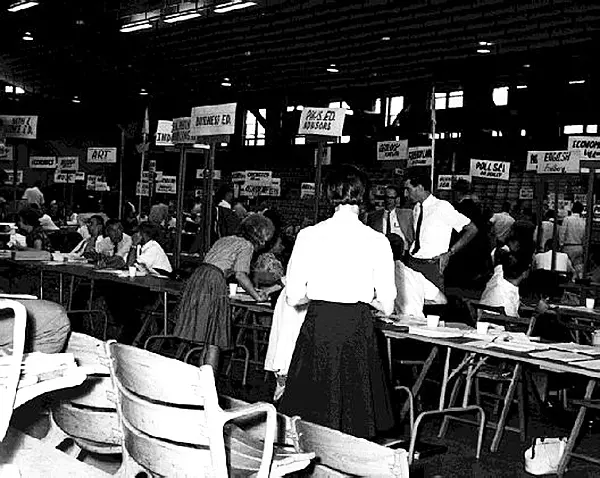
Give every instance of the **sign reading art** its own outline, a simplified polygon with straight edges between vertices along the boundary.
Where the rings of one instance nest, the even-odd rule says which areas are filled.
[[[325,108],[305,107],[301,114],[298,135],[310,135],[336,137],[342,136],[343,127],[346,113],[346,109],[342,108]]]
[[[104,148],[98,147],[91,147],[87,149],[87,162],[90,163],[105,163],[103,164],[116,163],[117,161],[117,147],[108,147]]]
[[[228,103],[228,104],[194,107],[191,113],[191,135],[193,138],[209,136],[233,135],[235,130],[236,103]]]
[[[173,121],[165,120],[159,120],[158,123],[155,142],[156,146],[173,146],[174,144],[172,140],[173,125]]]
[[[191,117],[183,117],[181,118],[177,118],[173,120],[172,135],[172,139],[173,143],[178,144],[193,144],[194,142],[190,134]]]
[[[477,177],[508,181],[510,172],[510,163],[508,162],[484,160],[475,159],[471,159],[470,176],[473,178]]]
[[[600,136],[569,136],[568,141],[568,151],[580,151],[581,153],[580,160],[596,160],[600,161]]]
[[[10,145],[6,145],[2,148],[0,144],[0,161],[12,161],[14,156],[14,147]]]
[[[560,174],[579,173],[580,168],[579,164],[581,152],[574,150],[572,151],[551,151],[541,152],[538,156],[538,174]]]
[[[404,140],[400,141],[386,141],[377,143],[377,161],[398,160],[402,160],[407,158],[408,152],[408,140]]]
[[[163,175],[160,181],[157,181],[156,186],[156,193],[176,194],[177,179],[176,176],[171,176]]]
[[[315,183],[303,183],[302,182],[300,191],[301,195],[300,194],[301,199],[315,196]]]
[[[407,167],[424,166],[431,166],[433,161],[432,156],[432,146],[421,146],[419,147],[413,147],[408,149],[408,158]]]
[[[79,167],[79,157],[58,157],[58,161],[57,170],[61,172],[74,172],[78,171]]]
[[[5,137],[9,138],[32,139],[36,139],[38,116],[18,116],[0,115],[0,126],[3,131]]]
[[[54,156],[31,156],[29,159],[29,164],[30,168],[35,169],[53,169],[57,167],[57,158]]]

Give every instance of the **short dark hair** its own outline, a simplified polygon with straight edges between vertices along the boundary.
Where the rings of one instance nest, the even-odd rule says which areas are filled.
[[[367,196],[368,186],[368,179],[365,173],[355,166],[346,164],[337,166],[332,169],[325,180],[325,186],[328,199],[334,206],[341,205],[362,205]]]
[[[89,220],[91,221],[92,219],[96,220],[97,223],[98,221],[98,224],[104,227],[104,219],[101,215],[95,214],[96,215],[92,215]]]
[[[233,194],[234,192],[233,188],[229,185],[227,184],[223,184],[218,190],[215,195],[215,199],[216,201],[220,201],[224,199],[226,195],[226,194],[231,193]]]
[[[39,218],[40,220],[40,214],[34,209],[29,207],[20,210],[18,214],[22,221],[27,225],[34,227],[39,227],[40,225]]]
[[[430,174],[426,168],[418,167],[408,169],[405,180],[409,180],[412,186],[415,187],[421,185],[425,191],[431,192],[432,184]],[[425,171],[422,170],[425,169]]]
[[[583,204],[581,202],[577,201],[573,204],[572,212],[575,213],[581,214],[583,212],[584,208]]]
[[[137,231],[141,234],[147,234],[151,240],[156,240],[161,237],[162,232],[159,226],[155,224],[147,222],[143,222],[145,223],[140,224]]]
[[[395,191],[396,195],[399,195],[399,188],[394,185],[388,185],[384,187],[386,188],[384,189],[389,190],[387,189]]]
[[[122,224],[120,220],[118,219],[110,219],[106,222],[105,227],[106,231],[107,230],[112,227],[117,227],[121,229],[122,230],[124,229]]]
[[[545,219],[550,220],[550,219],[554,219],[556,215],[554,210],[552,209],[550,209],[546,211],[545,215]]]

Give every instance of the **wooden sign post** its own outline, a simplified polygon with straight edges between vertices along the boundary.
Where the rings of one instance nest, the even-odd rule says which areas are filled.
[[[340,138],[342,134],[346,111],[344,108],[328,108],[305,107],[302,112],[299,127],[298,134],[310,137],[315,137],[317,142],[317,156],[315,176],[315,192],[314,223],[318,222],[321,193],[322,167],[326,144],[331,138]]]

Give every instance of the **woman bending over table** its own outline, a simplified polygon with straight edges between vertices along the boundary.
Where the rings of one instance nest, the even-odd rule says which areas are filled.
[[[318,224],[300,230],[288,265],[286,291],[288,304],[294,306],[308,302],[308,310],[298,338],[289,368],[286,388],[281,401],[280,411],[290,416],[299,415],[304,419],[360,437],[372,437],[394,425],[390,394],[382,360],[378,349],[370,305],[390,316],[393,310],[396,293],[393,255],[387,238],[359,221],[359,208],[366,196],[366,176],[354,166],[340,166],[329,175],[326,184],[327,196],[336,208],[333,217]]]
[[[250,278],[250,267],[253,254],[264,248],[273,235],[274,229],[272,221],[258,213],[247,217],[242,223],[240,235],[227,236],[217,240],[204,258],[204,263],[200,265],[186,283],[178,306],[176,323],[174,334],[179,337],[208,345],[204,361],[217,369],[219,349],[229,349],[231,345],[231,331],[229,297],[227,279],[234,277],[244,290],[257,301],[267,300],[266,294],[256,290]]]

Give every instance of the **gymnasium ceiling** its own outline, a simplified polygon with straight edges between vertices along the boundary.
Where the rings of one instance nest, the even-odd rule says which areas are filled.
[[[262,0],[258,6],[225,14],[214,14],[209,7],[204,17],[170,25],[160,21],[150,29],[132,33],[118,32],[129,14],[163,8],[180,0],[39,0],[39,6],[15,13],[7,12],[5,5],[0,12],[0,81],[23,87],[30,95],[68,100],[75,95],[86,101],[109,104],[137,96],[142,87],[161,102],[203,103],[241,98],[255,100],[279,96],[289,98],[290,103],[309,96],[343,97],[346,91],[393,93],[407,85],[427,81],[445,83],[489,73],[517,81],[525,65],[543,64],[570,70],[575,77],[594,70],[600,26],[600,1],[534,0],[510,1],[482,0]],[[490,42],[488,54],[476,53],[480,42]],[[34,41],[22,41],[24,32],[31,32]],[[326,71],[332,62],[339,70],[338,74]],[[231,80],[232,87],[220,86],[225,77]]]

